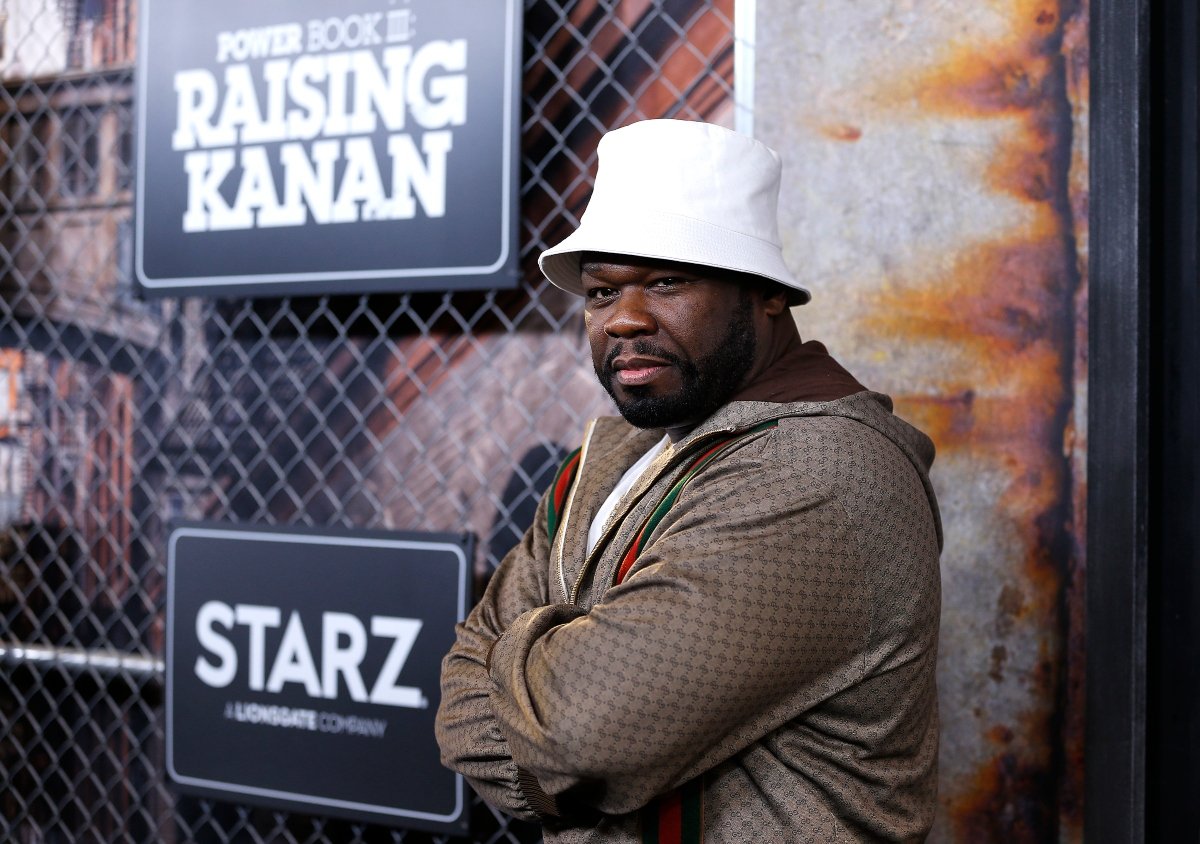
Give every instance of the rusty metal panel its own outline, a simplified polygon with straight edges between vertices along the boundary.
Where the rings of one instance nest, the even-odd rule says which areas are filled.
[[[803,336],[824,340],[865,384],[894,396],[899,413],[932,435],[940,452],[933,473],[945,519],[944,592],[939,682],[943,724],[939,813],[932,841],[1078,841],[1082,830],[1083,596],[1086,431],[1087,3],[1073,0],[1016,0],[1012,2],[896,0],[835,4],[814,0],[758,0],[754,111],[756,134],[784,155],[782,210],[786,256],[814,292],[814,301],[795,313]]]

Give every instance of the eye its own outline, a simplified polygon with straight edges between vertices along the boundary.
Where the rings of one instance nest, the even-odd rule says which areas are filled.
[[[616,294],[616,289],[600,286],[590,287],[585,290],[585,298],[593,300],[607,298]]]
[[[650,282],[648,286],[653,288],[668,289],[679,287],[688,283],[690,279],[672,276],[668,276],[655,279]]]

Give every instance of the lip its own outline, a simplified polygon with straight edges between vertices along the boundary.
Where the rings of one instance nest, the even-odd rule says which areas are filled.
[[[652,380],[670,365],[668,362],[655,358],[640,356],[622,356],[615,359],[612,364],[616,379],[620,383],[624,385],[642,385]]]

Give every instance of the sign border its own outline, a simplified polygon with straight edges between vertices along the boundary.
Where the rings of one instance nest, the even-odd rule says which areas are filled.
[[[517,0],[506,0],[505,69],[501,168],[501,232],[499,257],[490,265],[372,270],[174,277],[165,279],[151,278],[146,275],[143,260],[145,205],[145,164],[149,25],[152,0],[143,0],[139,9],[138,56],[136,67],[138,103],[137,112],[136,181],[134,213],[134,279],[144,294],[160,296],[207,293],[214,295],[338,295],[375,292],[435,292],[449,290],[486,289],[515,286],[516,271],[511,284],[503,285],[490,278],[508,264],[514,248],[513,225],[518,203],[514,188],[518,166],[515,157],[519,111],[515,99],[520,80],[514,55],[523,24],[517,12],[524,10]],[[465,277],[457,283],[442,285],[398,286],[387,284],[402,279],[434,281],[453,277]],[[314,287],[318,282],[363,282],[345,290]]]
[[[424,550],[451,551],[458,559],[459,589],[457,599],[458,621],[465,619],[469,574],[468,561],[462,547],[449,539],[452,534],[420,534],[390,533],[371,536],[355,531],[339,531],[335,529],[218,525],[200,522],[177,522],[170,527],[167,544],[165,649],[164,720],[166,770],[171,780],[183,786],[198,789],[215,797],[252,795],[287,805],[291,809],[305,811],[307,806],[322,806],[355,813],[373,818],[409,819],[451,825],[463,823],[466,807],[464,777],[455,772],[455,807],[452,813],[445,815],[254,786],[181,775],[175,768],[173,731],[175,584],[176,546],[179,539],[189,537],[228,538],[251,541]],[[410,538],[418,535],[428,537],[424,539]],[[441,540],[429,537],[447,537]]]

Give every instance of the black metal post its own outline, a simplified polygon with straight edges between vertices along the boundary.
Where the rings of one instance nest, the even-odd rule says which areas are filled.
[[[1141,842],[1145,839],[1146,593],[1148,346],[1147,176],[1148,0],[1112,0],[1091,5],[1091,106],[1089,384],[1087,635],[1088,644],[1085,837],[1088,841]]]
[[[1150,447],[1148,557],[1147,841],[1198,841],[1200,831],[1200,717],[1196,716],[1200,687],[1200,484],[1200,263],[1197,256],[1200,232],[1197,197],[1200,192],[1200,132],[1200,15],[1195,0],[1157,0],[1152,13],[1150,36],[1150,311]]]

